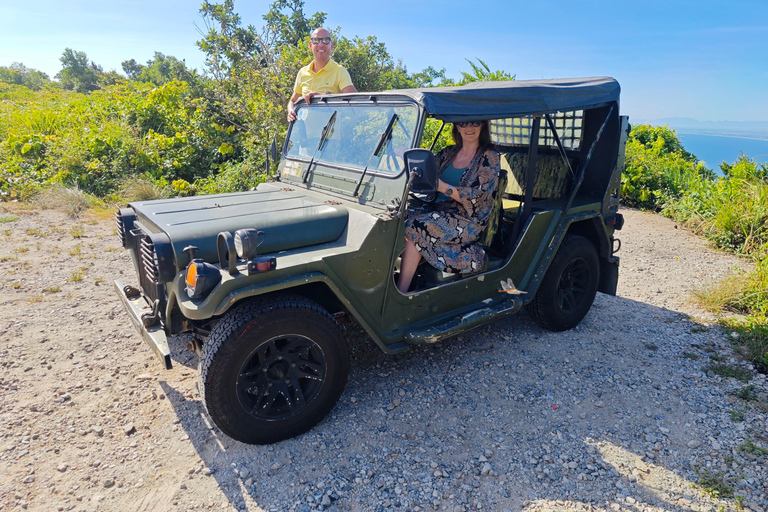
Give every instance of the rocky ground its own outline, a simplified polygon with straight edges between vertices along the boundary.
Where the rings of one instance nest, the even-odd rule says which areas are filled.
[[[196,385],[197,360],[182,336],[171,340],[175,369],[166,372],[133,328],[112,288],[115,277],[134,282],[133,266],[116,239],[113,219],[88,216],[73,221],[60,212],[0,205],[0,510],[173,511],[191,510],[308,511],[442,510],[455,511],[617,510],[638,511],[703,510],[768,510],[767,380],[734,354],[728,334],[690,300],[690,289],[728,274],[746,263],[707,248],[705,243],[660,216],[628,210],[622,238],[622,263],[618,297],[599,295],[591,312],[577,329],[562,333],[544,332],[522,313],[431,347],[417,348],[398,356],[385,356],[351,326],[352,369],[347,387],[333,412],[309,434],[270,446],[248,446],[229,439],[212,426],[203,409]],[[721,376],[711,370],[714,363],[743,371],[749,383]]]

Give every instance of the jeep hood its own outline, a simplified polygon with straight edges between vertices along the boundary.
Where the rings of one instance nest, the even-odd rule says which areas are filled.
[[[263,241],[258,250],[259,255],[335,241],[341,236],[347,226],[348,212],[344,207],[325,203],[290,190],[256,190],[247,192],[136,202],[128,204],[136,213],[137,219],[148,231],[165,233],[172,243],[179,268],[185,266],[189,260],[183,249],[190,245],[198,247],[197,257],[212,262],[218,261],[216,246],[217,236],[222,231],[234,232],[239,229],[252,228],[265,232]]]

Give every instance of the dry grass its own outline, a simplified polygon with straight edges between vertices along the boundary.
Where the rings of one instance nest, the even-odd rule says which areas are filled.
[[[124,183],[120,189],[120,194],[127,202],[136,201],[142,201],[168,198],[173,196],[173,190],[168,187],[162,187],[153,181],[140,179],[133,179]]]
[[[706,284],[693,290],[692,295],[703,308],[710,312],[718,314],[727,311],[738,312],[740,300],[749,281],[748,277],[742,274],[738,274],[726,278],[722,280]]]
[[[64,211],[70,218],[77,219],[82,213],[86,211],[95,204],[96,200],[76,187],[70,188],[60,185],[55,185],[45,189],[35,196],[32,202],[35,206],[45,209],[58,209]]]

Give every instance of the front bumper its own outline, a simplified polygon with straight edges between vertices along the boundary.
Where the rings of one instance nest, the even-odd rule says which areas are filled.
[[[114,283],[116,290],[132,322],[145,341],[168,370],[172,368],[172,364],[170,354],[170,350],[165,332],[162,325],[158,324],[150,327],[145,327],[141,318],[142,314],[152,312],[150,307],[141,296],[130,298],[125,295],[125,283],[117,279]]]

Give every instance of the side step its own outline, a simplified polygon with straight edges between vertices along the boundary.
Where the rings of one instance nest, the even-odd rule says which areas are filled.
[[[507,315],[516,313],[524,304],[518,296],[511,296],[508,299],[496,305],[490,306],[469,312],[451,319],[441,324],[411,330],[406,332],[404,336],[404,341],[409,344],[419,345],[424,344],[432,344],[449,337]]]

